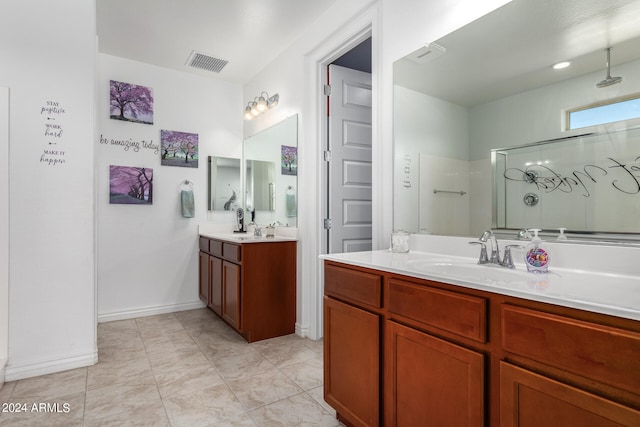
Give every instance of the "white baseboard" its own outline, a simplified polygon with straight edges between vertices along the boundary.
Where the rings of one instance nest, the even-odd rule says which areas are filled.
[[[295,334],[304,338],[309,338],[309,335],[310,329],[307,325],[303,325],[299,323],[296,322],[295,327]]]
[[[190,303],[175,304],[160,306],[148,307],[122,311],[107,313],[98,313],[98,323],[102,323],[120,320],[124,320],[134,318],[175,312],[203,308],[207,306],[202,301],[198,300]]]
[[[91,353],[76,355],[54,360],[50,360],[17,366],[10,365],[5,368],[5,381],[12,381],[49,374],[93,365],[98,362],[98,355],[96,351]]]

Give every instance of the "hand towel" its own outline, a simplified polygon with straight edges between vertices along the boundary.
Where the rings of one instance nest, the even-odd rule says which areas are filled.
[[[295,193],[287,193],[286,196],[286,216],[289,217],[295,217],[297,214],[297,208],[296,197]]]
[[[181,197],[182,213],[183,217],[188,218],[192,218],[195,216],[194,195],[192,190],[181,190]]]

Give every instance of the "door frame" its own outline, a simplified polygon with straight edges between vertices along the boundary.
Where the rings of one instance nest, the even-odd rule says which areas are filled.
[[[307,95],[303,109],[303,134],[304,142],[299,149],[300,165],[304,164],[304,176],[315,185],[299,197],[304,214],[300,216],[300,232],[303,243],[301,264],[303,286],[298,306],[304,307],[296,327],[296,334],[319,340],[323,335],[322,315],[323,295],[323,261],[318,257],[326,252],[326,242],[323,221],[326,210],[326,170],[324,166],[323,155],[327,139],[327,119],[326,115],[327,101],[322,89],[327,81],[327,68],[329,64],[369,37],[372,38],[372,158],[374,165],[379,157],[376,153],[381,150],[377,116],[380,111],[380,77],[378,63],[379,36],[378,5],[373,5],[349,21],[305,56],[305,91]],[[380,217],[376,215],[377,207],[381,202],[374,183],[378,180],[373,176],[374,184],[372,190],[373,229],[377,228]],[[374,230],[373,237],[373,249],[380,245]]]

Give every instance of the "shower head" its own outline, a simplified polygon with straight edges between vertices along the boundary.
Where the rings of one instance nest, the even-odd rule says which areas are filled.
[[[607,70],[607,75],[605,79],[596,84],[596,88],[602,88],[614,85],[619,83],[622,81],[622,77],[611,77],[610,72],[610,52],[612,48],[605,49],[607,56],[607,60],[606,64]]]

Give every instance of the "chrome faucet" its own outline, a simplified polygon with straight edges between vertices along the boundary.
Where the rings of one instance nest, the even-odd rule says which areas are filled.
[[[477,241],[469,242],[471,244],[477,244],[481,245],[481,250],[478,264],[493,264],[513,269],[514,267],[511,251],[512,248],[521,248],[524,246],[518,245],[508,245],[505,247],[504,256],[501,261],[500,256],[498,241],[492,230],[485,230]],[[491,245],[491,255],[488,257],[486,245],[489,241]]]
[[[491,244],[491,254],[489,258],[489,263],[496,264],[500,264],[500,255],[499,250],[498,241],[494,234],[492,230],[485,230],[479,239],[480,242],[487,243],[489,240]]]

